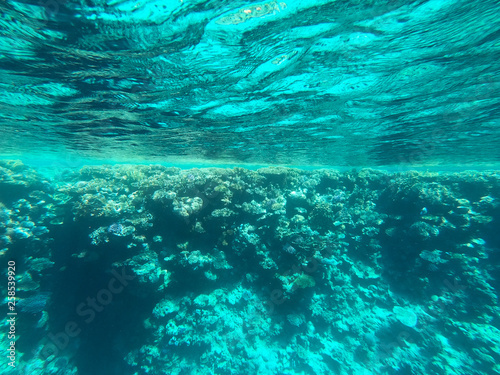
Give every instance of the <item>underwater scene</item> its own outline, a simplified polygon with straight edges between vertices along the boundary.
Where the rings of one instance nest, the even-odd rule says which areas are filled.
[[[214,0],[2,0],[0,6],[0,266],[2,313],[0,317],[0,375],[261,375],[500,375],[500,6],[499,0],[290,0],[261,2]]]

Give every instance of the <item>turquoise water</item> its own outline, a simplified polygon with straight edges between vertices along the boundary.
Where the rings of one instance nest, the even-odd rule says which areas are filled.
[[[500,168],[500,3],[496,1],[385,1],[369,0],[241,2],[237,1],[5,0],[0,2],[0,266],[2,315],[0,319],[0,374],[45,375],[500,375]]]
[[[2,36],[0,40],[1,129],[0,154],[13,157],[26,155],[57,160],[64,165],[79,164],[81,159],[133,162],[174,162],[318,166],[457,165],[498,164],[500,78],[499,11],[498,1],[297,1],[258,3],[231,1],[91,1],[2,1]]]

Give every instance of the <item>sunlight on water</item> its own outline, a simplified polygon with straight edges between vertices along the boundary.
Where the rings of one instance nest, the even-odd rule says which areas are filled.
[[[38,153],[57,159],[61,150],[77,159],[114,160],[121,162],[179,162],[185,159],[205,163],[320,166],[451,165],[462,162],[469,166],[499,163],[499,137],[500,57],[498,5],[497,1],[298,1],[249,3],[230,1],[173,1],[86,3],[53,0],[42,3],[3,1],[2,23],[6,32],[0,40],[0,98],[1,154],[7,156]]]

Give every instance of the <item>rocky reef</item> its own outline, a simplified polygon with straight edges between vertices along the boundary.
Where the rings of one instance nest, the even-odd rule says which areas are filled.
[[[209,168],[185,170],[160,166],[91,166],[61,171],[57,177],[48,178],[18,161],[1,161],[0,166],[0,253],[3,261],[16,261],[18,309],[17,368],[20,374],[336,374],[500,374],[500,320],[498,298],[500,271],[500,172],[467,172],[460,173],[394,172],[367,169],[347,171],[323,170],[308,171],[275,167],[254,170]],[[8,345],[6,328],[0,334],[2,346]]]

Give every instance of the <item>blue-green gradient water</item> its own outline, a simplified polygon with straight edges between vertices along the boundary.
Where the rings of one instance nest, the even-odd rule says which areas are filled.
[[[500,371],[500,6],[499,0],[315,0],[252,2],[217,0],[0,0],[0,365],[0,375],[499,375]]]
[[[7,0],[1,2],[0,73],[0,154],[46,160],[72,165],[87,160],[229,163],[340,166],[498,164],[500,81],[500,4],[493,0],[376,1],[372,0],[254,2],[234,1],[121,1]]]

